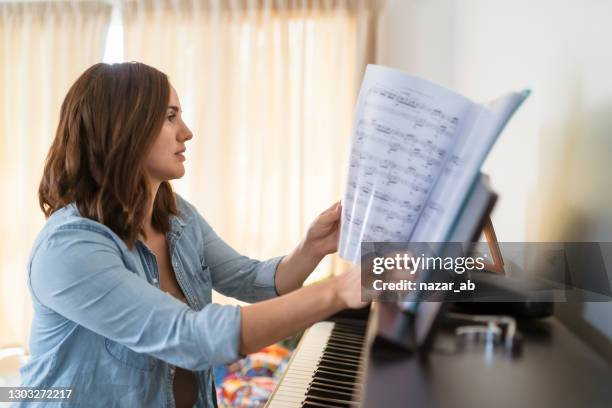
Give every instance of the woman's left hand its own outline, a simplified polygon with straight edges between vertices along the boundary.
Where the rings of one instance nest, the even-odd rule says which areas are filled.
[[[314,256],[321,258],[328,254],[336,252],[338,248],[338,242],[342,209],[340,201],[338,201],[329,208],[320,214],[314,221],[309,228],[304,243],[304,249]]]
[[[301,287],[308,276],[314,270],[325,255],[337,252],[342,208],[339,200],[318,216],[310,226],[305,237],[291,254],[284,257],[279,264],[276,271],[275,280],[275,284],[277,292],[282,295],[288,293]]]

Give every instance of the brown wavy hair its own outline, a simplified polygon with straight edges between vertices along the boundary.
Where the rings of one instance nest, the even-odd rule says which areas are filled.
[[[143,224],[146,214],[150,188],[147,181],[144,163],[151,146],[160,132],[164,122],[170,94],[170,84],[166,75],[154,68],[144,64],[131,62],[111,65],[102,63],[96,64],[86,70],[70,88],[62,104],[56,134],[48,154],[39,188],[39,201],[41,209],[47,217],[68,204],[75,203],[81,215],[108,226],[132,248],[140,233],[144,236]],[[170,214],[177,214],[175,195],[169,183],[165,180],[160,186],[154,201],[152,224],[156,230],[166,233],[170,227]]]

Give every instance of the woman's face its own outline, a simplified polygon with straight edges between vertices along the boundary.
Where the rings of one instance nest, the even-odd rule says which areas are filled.
[[[175,90],[171,85],[169,102],[163,126],[160,133],[152,146],[146,161],[145,166],[149,176],[153,182],[160,182],[179,178],[183,176],[185,172],[184,164],[185,158],[184,153],[186,149],[185,142],[191,139],[193,135],[182,119],[182,112],[179,100]]]

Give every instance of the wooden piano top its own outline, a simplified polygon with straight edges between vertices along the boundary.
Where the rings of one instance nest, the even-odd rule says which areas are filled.
[[[480,350],[457,351],[455,344],[454,325],[444,324],[438,329],[429,353],[422,355],[407,352],[376,342],[371,347],[367,361],[362,401],[364,407],[485,407],[514,408],[518,406],[529,407],[612,407],[612,367],[601,357],[595,353],[554,317],[542,320],[519,324],[519,330],[523,337],[522,353],[515,358],[496,352],[487,354]]]
[[[378,407],[458,408],[487,407],[548,407],[563,408],[612,406],[612,367],[582,342],[555,318],[519,323],[519,330],[522,336],[521,354],[511,356],[498,349],[489,352],[477,347],[460,352],[455,341],[455,330],[458,324],[442,319],[431,342],[430,352],[408,352],[389,343],[380,336],[387,334],[382,328],[390,321],[388,313],[394,309],[374,302],[371,307],[354,311],[344,311],[328,319],[338,324],[346,324],[352,321],[362,326],[367,322],[362,361],[362,373],[351,406]],[[291,402],[282,406],[300,406],[304,396],[300,394],[290,398]],[[324,400],[316,406],[347,406],[326,404]]]

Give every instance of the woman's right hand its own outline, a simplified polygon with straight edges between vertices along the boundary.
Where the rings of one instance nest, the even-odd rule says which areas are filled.
[[[355,309],[367,306],[370,302],[361,302],[361,275],[359,267],[354,267],[341,275],[294,290],[289,293],[240,308],[241,317],[239,350],[241,354],[253,353],[264,347],[303,330],[315,323],[326,319],[330,316],[347,308]]]
[[[355,266],[334,278],[333,279],[333,283],[336,297],[342,306],[343,309],[358,309],[366,306],[371,302],[367,301],[362,301],[361,278],[361,271],[359,266]]]

